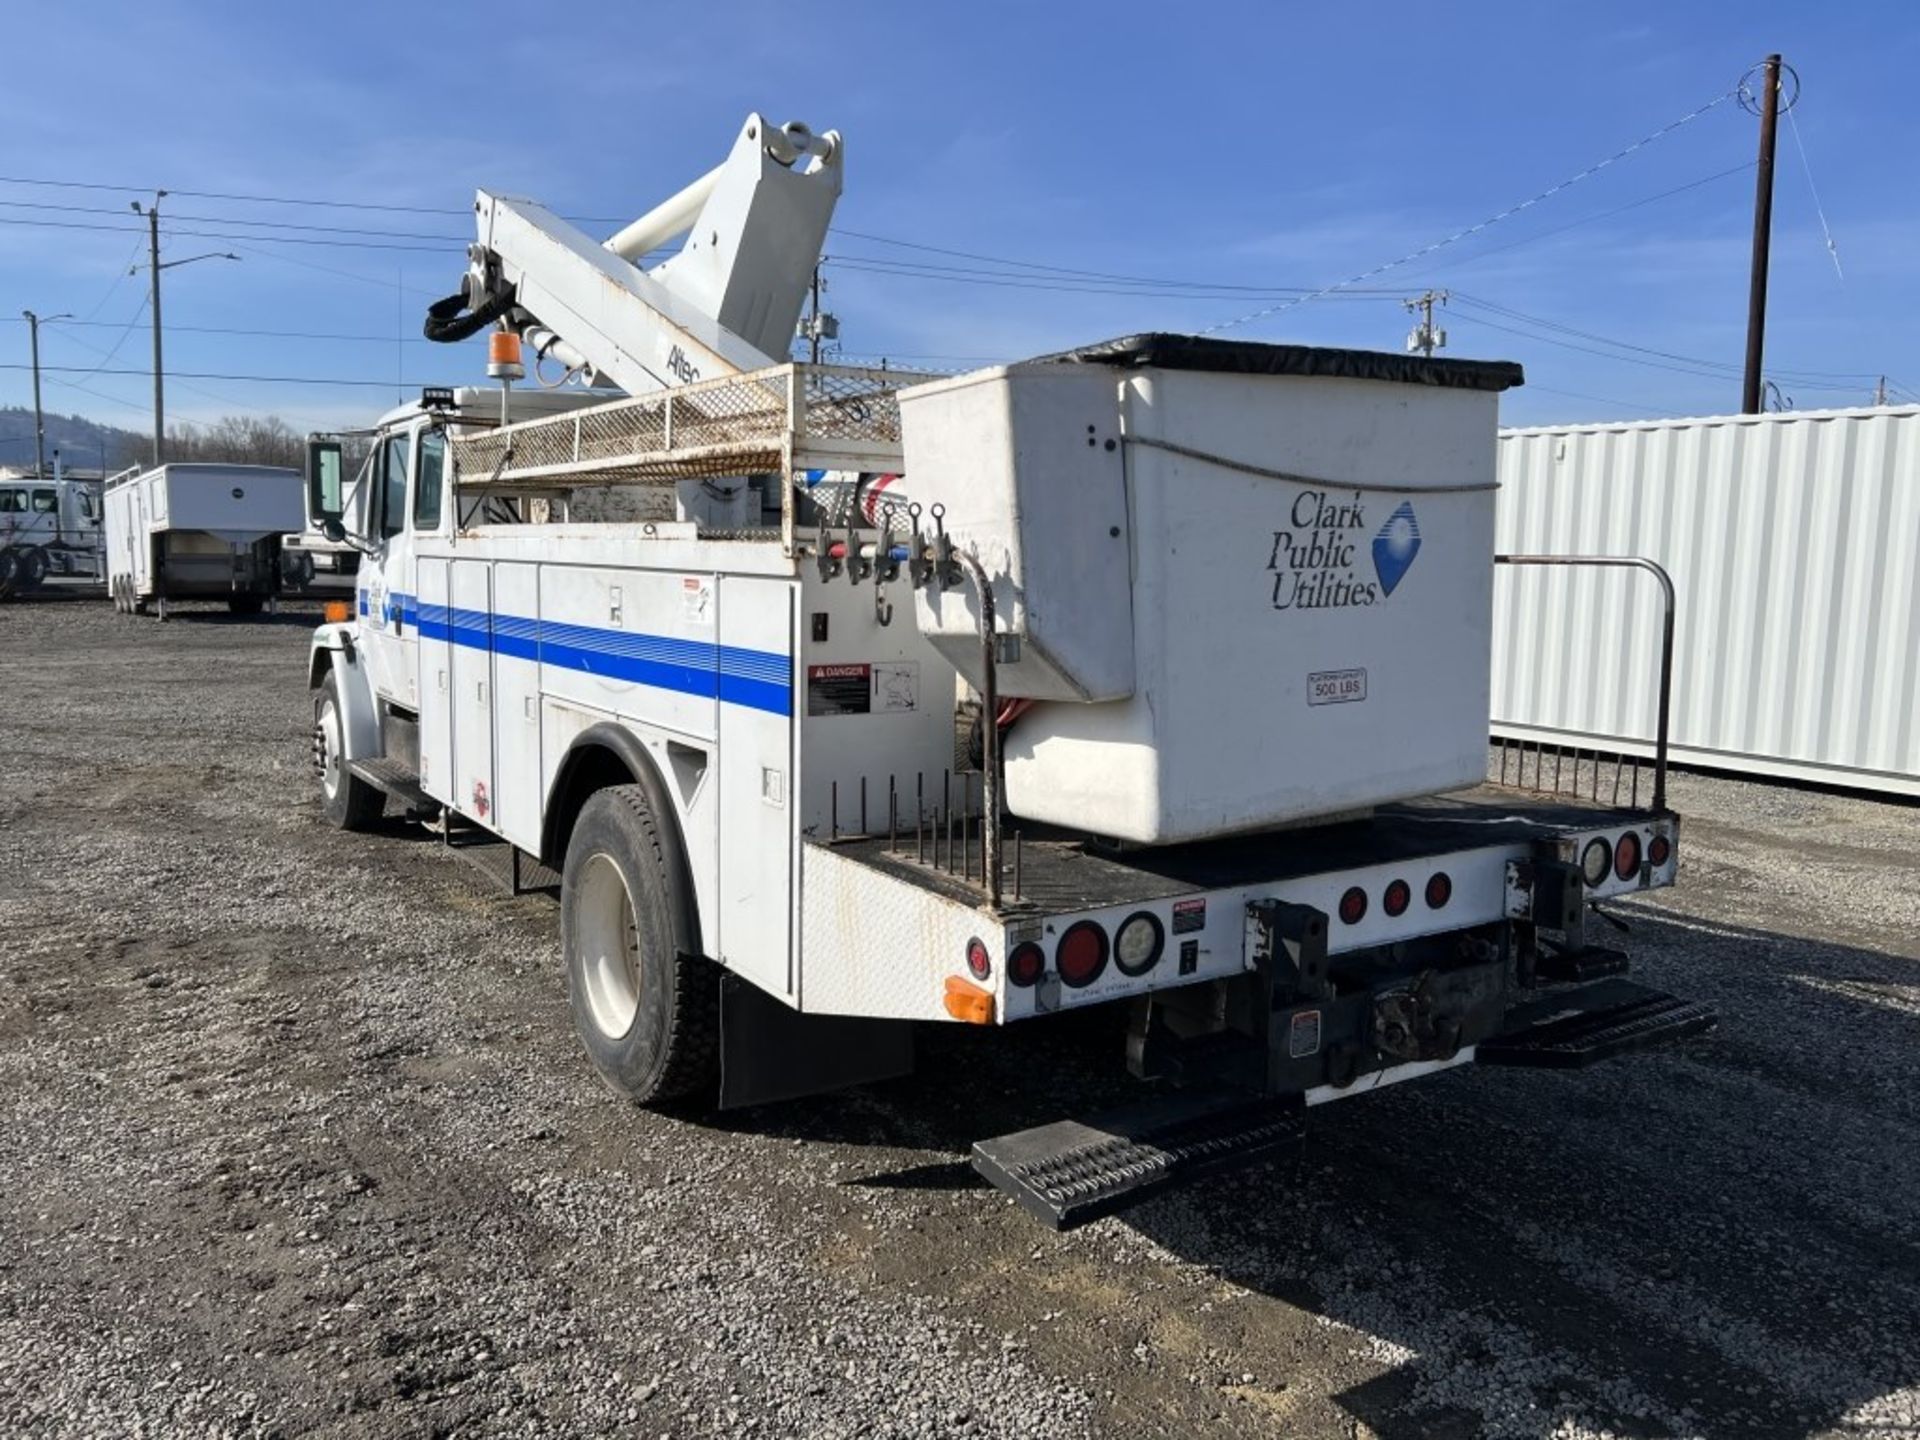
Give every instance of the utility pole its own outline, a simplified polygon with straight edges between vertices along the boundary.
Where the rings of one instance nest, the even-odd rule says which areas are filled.
[[[822,275],[822,268],[826,262],[824,255],[813,269],[808,313],[800,323],[798,334],[809,342],[809,362],[816,365],[821,362],[823,340],[839,338],[837,317],[821,310],[821,295],[825,285]]]
[[[1878,379],[1872,403],[1876,407],[1884,407],[1887,403],[1886,378],[1883,374]]]
[[[1743,413],[1759,414],[1763,407],[1762,372],[1775,152],[1782,58],[1778,53],[1767,56],[1763,66],[1764,76],[1758,107],[1760,130],[1753,231],[1749,307],[1742,404]]]
[[[73,318],[67,314],[42,317],[30,310],[23,310],[23,314],[30,326],[30,335],[35,431],[35,479],[42,478],[45,468],[44,441],[44,424],[42,404],[40,364],[38,341],[38,328],[41,323]]]
[[[144,207],[139,201],[131,202],[132,211],[146,215],[149,226],[150,305],[152,316],[153,383],[154,389],[154,431],[151,460],[156,468],[163,463],[164,420],[161,287],[161,271],[209,259],[240,260],[240,256],[230,252],[212,252],[164,262],[159,259],[159,202],[168,192],[156,189],[153,204]],[[137,273],[137,267],[128,273]]]
[[[1421,296],[1404,301],[1403,306],[1409,313],[1418,312],[1421,319],[1407,337],[1406,347],[1409,352],[1417,351],[1430,359],[1436,349],[1443,348],[1447,342],[1446,331],[1434,327],[1434,307],[1436,303],[1444,306],[1450,298],[1450,293],[1444,290],[1436,292],[1430,289]]]
[[[150,304],[152,327],[154,430],[152,446],[152,463],[156,468],[163,463],[164,417],[161,294],[159,248],[159,201],[168,193],[157,189],[152,205],[144,208],[138,201],[131,203],[135,213],[145,213],[149,225]]]

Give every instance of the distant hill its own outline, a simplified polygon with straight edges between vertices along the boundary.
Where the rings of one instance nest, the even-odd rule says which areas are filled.
[[[79,415],[63,415],[47,412],[44,416],[46,459],[50,469],[57,449],[65,463],[91,470],[101,467],[104,446],[105,468],[113,470],[144,458],[150,446],[149,435],[95,422]],[[30,406],[0,406],[0,465],[30,468],[34,460],[34,419]]]

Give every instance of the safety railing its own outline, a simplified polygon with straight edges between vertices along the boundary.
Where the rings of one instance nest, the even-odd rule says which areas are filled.
[[[1655,727],[1652,808],[1665,810],[1669,746],[1671,691],[1677,595],[1669,573],[1657,563],[1644,557],[1591,555],[1495,555],[1495,565],[1517,566],[1627,568],[1651,573],[1662,589],[1663,609]],[[1583,793],[1581,753],[1588,750],[1592,798],[1598,799],[1604,751],[1599,748],[1542,741],[1534,741],[1534,783],[1526,785],[1527,741],[1519,742],[1517,776],[1510,782],[1508,761],[1511,746],[1502,741],[1499,781],[1544,793]],[[1629,803],[1637,807],[1640,759],[1612,751],[1614,765],[1613,802],[1619,802],[1623,770],[1631,759]],[[1568,754],[1573,759],[1572,792],[1562,788]],[[1544,783],[1548,754],[1552,753],[1554,780],[1551,788]]]

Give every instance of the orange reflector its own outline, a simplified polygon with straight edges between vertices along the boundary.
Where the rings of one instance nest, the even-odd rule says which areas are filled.
[[[324,623],[334,624],[347,623],[351,618],[352,611],[349,602],[342,600],[327,600],[323,606],[323,617]]]
[[[948,978],[945,983],[944,1006],[950,1016],[965,1023],[992,1024],[994,1019],[994,998],[990,992],[957,976]]]

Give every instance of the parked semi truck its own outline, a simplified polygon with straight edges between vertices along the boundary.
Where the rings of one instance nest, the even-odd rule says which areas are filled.
[[[1580,796],[1486,784],[1496,412],[1516,365],[1145,334],[925,384],[882,370],[782,362],[841,185],[841,140],[750,116],[725,164],[600,245],[533,203],[482,192],[463,288],[429,312],[433,339],[488,334],[496,388],[439,389],[380,421],[366,478],[328,528],[361,551],[355,618],[315,631],[313,757],[329,819],[362,829],[397,801],[411,816],[493,837],[557,873],[570,1008],[591,1063],[612,1087],[640,1102],[754,1103],[903,1073],[916,1024],[1040,1025],[1089,1006],[1121,1007],[1140,1104],[979,1141],[975,1166],[1050,1224],[1073,1225],[1162,1187],[1296,1143],[1307,1107],[1466,1064],[1574,1065],[1704,1030],[1709,1010],[1626,979],[1628,956],[1589,935],[1590,907],[1674,882],[1681,828],[1663,796],[1603,794],[1597,766],[1572,767]],[[581,487],[670,493],[677,519],[584,523],[568,510]],[[524,344],[575,381],[534,398],[512,389]],[[643,269],[640,258],[685,235],[672,257]]]
[[[98,483],[57,476],[0,479],[0,599],[35,591],[49,576],[96,576],[101,544],[100,492]]]
[[[165,620],[172,602],[183,599],[224,600],[235,614],[255,614],[280,594],[280,536],[305,522],[301,474],[289,468],[241,464],[177,463],[123,472],[107,481],[104,499],[108,589],[117,610],[145,615],[150,605]]]

